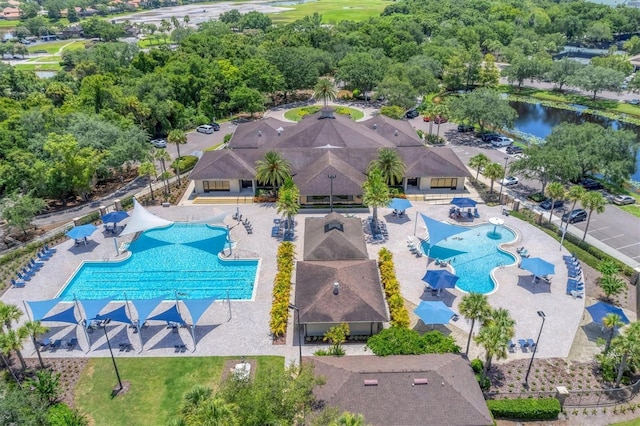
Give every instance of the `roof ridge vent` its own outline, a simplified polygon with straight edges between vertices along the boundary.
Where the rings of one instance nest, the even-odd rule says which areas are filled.
[[[340,285],[339,282],[335,281],[333,285],[333,293],[334,295],[338,295],[339,293],[339,289]],[[376,383],[377,385],[377,381],[376,379]]]
[[[257,133],[258,137],[261,137],[262,135],[262,133],[259,129]]]
[[[426,378],[414,378],[413,381],[413,386],[418,385],[427,385],[428,383],[428,379]]]
[[[374,123],[373,125],[373,129],[377,129],[377,123]]]
[[[365,379],[364,382],[364,386],[378,386],[378,380],[376,379]]]
[[[396,129],[394,133],[395,136],[398,136],[399,133],[397,129]]]

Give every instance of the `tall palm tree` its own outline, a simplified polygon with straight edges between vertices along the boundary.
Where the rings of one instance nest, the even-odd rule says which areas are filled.
[[[586,191],[583,186],[578,185],[574,185],[569,188],[569,189],[566,194],[566,196],[568,200],[573,202],[571,209],[572,212],[575,209],[577,202],[580,201],[586,192]]]
[[[147,161],[140,164],[138,168],[138,175],[141,176],[147,177],[149,185],[150,192],[152,200],[155,200],[154,196],[152,183],[151,176],[156,174],[157,172],[154,164],[148,161]]]
[[[28,335],[28,331],[23,327],[16,330],[12,329],[0,335],[0,347],[2,348],[3,352],[10,353],[11,351],[15,351],[20,361],[23,370],[27,368],[25,361],[21,352],[23,348],[23,341]]]
[[[594,211],[599,214],[605,212],[606,200],[600,192],[593,191],[588,192],[580,199],[583,206],[588,212],[587,222],[582,240],[584,241],[586,237],[588,230],[592,214]]]
[[[620,356],[620,362],[618,366],[618,372],[614,387],[618,387],[627,368],[628,361],[631,359],[636,359],[640,357],[640,322],[633,322],[622,335],[613,340],[613,348]]]
[[[549,219],[549,223],[551,223],[553,211],[554,203],[558,200],[564,198],[566,192],[564,186],[559,182],[551,182],[545,189],[545,194],[551,198],[551,206]]]
[[[514,332],[515,321],[511,319],[507,310],[503,309],[492,312],[492,318],[487,321],[481,328],[479,333],[476,337],[476,341],[484,346],[485,350],[485,361],[481,378],[481,382],[485,380],[486,374],[490,367],[493,358],[503,359],[507,357],[509,341],[513,338],[515,331]]]
[[[486,165],[484,175],[491,180],[490,193],[492,193],[495,180],[498,179],[506,174],[506,172],[500,164],[496,163],[491,163]]]
[[[389,189],[383,178],[382,173],[378,168],[371,168],[368,173],[367,179],[363,184],[363,204],[373,209],[373,222],[376,231],[377,229],[377,217],[377,207],[384,207],[388,205],[391,198],[390,195]]]
[[[179,161],[181,156],[180,151],[180,145],[187,143],[187,137],[184,131],[179,129],[174,129],[169,132],[167,139],[168,142],[176,145],[178,157],[176,163],[175,161],[176,166],[176,170],[178,178],[178,184],[181,184],[180,178]]]
[[[330,79],[326,78],[320,78],[316,84],[314,88],[314,96],[316,99],[323,100],[325,108],[329,101],[334,101],[337,96],[337,92],[333,83]]]
[[[469,162],[469,166],[474,169],[476,169],[476,174],[475,181],[478,182],[479,173],[481,169],[485,167],[492,162],[490,160],[485,154],[481,153],[470,158]]]
[[[0,302],[0,326],[3,326],[7,331],[11,330],[11,326],[13,321],[17,321],[21,317],[23,313],[17,305],[11,304],[7,304],[1,301]]]
[[[275,191],[276,189],[286,181],[287,178],[291,177],[292,170],[291,165],[283,156],[280,152],[271,150],[266,153],[264,159],[256,161],[256,179],[259,181],[272,186]]]
[[[483,322],[488,318],[491,312],[491,308],[488,302],[488,299],[486,295],[478,293],[470,293],[463,296],[463,297],[459,305],[459,311],[463,316],[471,321],[471,327],[468,338],[465,353],[468,357],[470,343],[476,320]]]
[[[298,187],[294,184],[292,179],[289,177],[284,183],[279,192],[276,207],[278,213],[286,215],[288,223],[288,229],[292,229],[293,222],[293,218],[298,212],[300,208],[300,201],[299,199],[300,195]]]
[[[41,368],[45,368],[41,355],[39,345],[37,342],[37,338],[42,335],[48,332],[49,330],[48,328],[42,325],[40,321],[28,321],[23,326],[31,337],[35,348],[37,353],[38,358]]]
[[[169,153],[164,149],[157,149],[155,148],[151,150],[149,158],[154,162],[159,161],[161,165],[161,170],[162,172],[160,176],[163,182],[165,196],[168,196],[169,192],[169,185],[167,179],[169,174],[166,169],[165,162],[171,160]]]
[[[445,103],[436,104],[433,112],[436,116],[442,117],[446,117],[448,116],[450,112],[448,107]],[[439,132],[441,123],[440,119],[437,124],[437,132],[436,136],[439,137]]]
[[[393,185],[401,182],[404,176],[406,167],[403,161],[398,154],[397,151],[391,148],[381,148],[378,152],[378,157],[369,164],[368,169],[369,170],[376,168],[381,171],[383,177],[388,185]]]
[[[614,313],[610,313],[605,316],[602,321],[603,327],[608,329],[610,333],[608,333],[604,350],[604,354],[608,352],[610,348],[611,342],[613,338],[616,328],[623,327],[624,323],[619,315]]]

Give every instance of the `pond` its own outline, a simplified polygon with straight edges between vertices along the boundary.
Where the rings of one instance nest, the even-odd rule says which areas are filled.
[[[510,105],[517,111],[518,115],[514,125],[515,129],[524,133],[530,134],[540,138],[546,138],[555,126],[561,123],[568,123],[581,124],[587,122],[599,124],[606,127],[611,127],[615,129],[625,129],[634,131],[640,138],[640,127],[610,119],[590,114],[581,113],[582,106],[578,106],[578,111],[559,109],[542,105],[522,102],[510,101]],[[635,182],[640,182],[640,151],[636,159],[636,172],[631,177]]]

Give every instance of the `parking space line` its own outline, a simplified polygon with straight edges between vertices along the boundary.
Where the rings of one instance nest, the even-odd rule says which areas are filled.
[[[600,241],[605,241],[610,239],[617,238],[624,236],[626,234],[620,234],[618,235],[605,238],[601,238]]]
[[[597,232],[608,229],[610,228],[607,226],[605,227],[604,227],[596,229],[590,229],[589,232],[591,235],[591,232]]]
[[[630,244],[625,246],[617,247],[617,251],[618,250],[634,246],[640,244],[640,242],[635,242],[637,243]]]

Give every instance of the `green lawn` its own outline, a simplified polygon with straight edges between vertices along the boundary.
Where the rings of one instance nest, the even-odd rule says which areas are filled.
[[[640,419],[636,419],[632,420],[618,423],[612,423],[611,426],[640,426]]]
[[[30,62],[32,63],[24,63],[15,65],[14,68],[20,70],[43,71],[58,71],[62,69],[62,68],[58,63],[54,64],[41,64]]]
[[[316,12],[322,15],[322,23],[333,24],[343,20],[362,21],[372,17],[378,17],[387,5],[393,4],[391,1],[379,0],[353,0],[349,1],[341,0],[320,0],[286,7],[295,9],[294,10],[273,14],[269,14],[269,16],[275,24],[289,23],[303,18]]]
[[[59,41],[49,42],[33,46],[28,47],[28,52],[45,51],[50,54],[55,54],[63,47],[66,49],[81,49],[85,47],[86,40],[77,40],[73,41],[68,40]]]
[[[312,114],[320,110],[321,107],[318,105],[311,105],[313,106],[296,108],[286,111],[284,115],[285,118],[296,122],[301,120],[305,114],[305,112]],[[338,110],[348,110],[352,120],[356,121],[361,119],[364,117],[364,113],[361,111],[356,109],[344,107],[338,107]]]
[[[112,362],[109,358],[90,359],[75,389],[76,408],[92,418],[91,424],[96,426],[105,425],[127,425],[131,426],[164,425],[174,416],[182,402],[182,396],[195,385],[205,385],[215,389],[220,382],[223,367],[226,361],[237,357],[180,357],[152,358],[143,357],[139,358],[116,358],[121,380],[131,382],[129,393],[112,398],[111,391],[117,384]],[[256,374],[268,367],[284,368],[284,361],[282,357],[256,357],[258,364]]]

